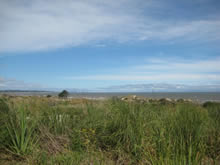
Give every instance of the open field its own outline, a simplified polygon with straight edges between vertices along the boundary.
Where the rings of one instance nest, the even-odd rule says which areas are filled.
[[[64,99],[40,97],[18,97],[0,96],[0,164],[5,165],[13,164],[60,165],[100,165],[105,164],[109,165],[120,164],[173,165],[190,165],[205,164],[216,165],[220,163],[220,103],[207,102],[203,104],[199,104],[184,100],[174,101],[165,99],[157,100],[150,100],[134,98],[128,98],[123,100],[116,98],[105,100],[69,99]]]

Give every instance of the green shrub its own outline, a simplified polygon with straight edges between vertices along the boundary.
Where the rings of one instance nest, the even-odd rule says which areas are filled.
[[[69,94],[68,91],[64,90],[57,95],[61,98],[67,98]]]
[[[34,131],[35,131],[35,125],[32,119],[28,116],[27,115],[27,111],[22,108],[23,109],[19,109],[19,110],[17,113],[15,112],[10,116],[9,121],[7,124],[7,130],[9,134],[10,135],[8,141],[9,139],[8,149],[13,153],[17,155],[22,156],[27,154],[31,152],[34,146],[36,141],[36,137],[37,137]]]

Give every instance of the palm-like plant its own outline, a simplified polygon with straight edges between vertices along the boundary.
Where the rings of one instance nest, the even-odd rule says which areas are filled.
[[[20,110],[17,115],[11,116],[7,125],[7,130],[10,136],[9,143],[9,150],[13,153],[20,156],[24,155],[28,153],[32,150],[34,145],[36,141],[36,135],[34,134],[35,126],[34,122],[28,121],[29,120],[30,120],[26,113],[24,109],[20,109]]]

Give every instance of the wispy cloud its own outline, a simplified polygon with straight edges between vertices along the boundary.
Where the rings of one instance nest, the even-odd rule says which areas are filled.
[[[160,71],[170,72],[193,73],[193,72],[200,73],[202,72],[204,75],[204,73],[215,72],[220,72],[220,68],[219,66],[220,62],[220,58],[209,59],[201,60],[181,59],[179,62],[178,59],[168,59],[165,57],[159,59],[157,58],[151,58],[146,60],[146,64],[140,66],[136,66],[136,69],[139,70],[148,70],[155,71],[155,72],[159,70]]]
[[[49,0],[45,1],[41,0],[19,1],[12,1],[4,0],[0,2],[0,25],[0,52],[45,50],[50,49],[76,46],[88,44],[98,45],[104,41],[108,40],[116,42],[125,42],[145,40],[177,40],[181,41],[188,40],[196,40],[199,42],[203,41],[203,42],[220,40],[220,19],[211,19],[207,20],[203,19],[199,20],[188,19],[188,21],[184,20],[178,20],[166,19],[162,21],[155,16],[151,11],[159,10],[158,6],[160,2],[137,0],[138,1],[124,0],[111,1],[89,0],[82,1],[70,0]]]
[[[204,91],[215,92],[220,91],[220,84],[204,85],[194,85],[176,84],[170,84],[162,83],[158,83],[156,84],[132,84],[116,86],[112,86],[104,88],[101,88],[100,90],[112,92],[116,91],[119,92],[184,92],[188,91],[193,92],[206,92]]]
[[[66,88],[68,91],[73,92],[153,92],[151,91],[158,92],[188,92],[186,91],[195,92],[220,92],[220,84],[195,84],[193,85],[169,83],[149,83],[139,84],[135,83],[137,84],[128,84],[122,85],[108,86],[100,88],[101,87],[91,89],[73,88]],[[60,91],[63,89],[59,88],[52,88],[44,86],[39,84],[31,83],[26,83],[26,82],[13,79],[7,79],[0,77],[0,90],[35,90],[56,91]]]
[[[34,83],[28,83],[23,81],[15,80],[17,79],[12,79],[4,78],[0,77],[0,90],[6,90],[10,89],[11,90],[34,90],[45,89],[46,87],[42,85]]]
[[[200,80],[219,81],[220,81],[220,79],[219,75],[215,74],[209,74],[205,75],[201,74],[159,74],[146,76],[142,75],[135,75],[129,74],[131,75],[98,75],[86,76],[72,77],[68,79],[77,80],[110,80],[129,81],[168,81],[187,81]]]
[[[121,0],[117,2],[102,2],[98,0],[88,1],[72,1],[68,0],[64,2],[60,0],[51,1],[33,0],[32,1],[23,3],[12,3],[12,1],[1,1],[1,13],[2,17],[1,22],[1,30],[0,35],[2,36],[0,42],[0,51],[34,50],[38,50],[54,48],[76,46],[90,42],[94,42],[106,39],[126,40],[126,37],[123,37],[123,33],[128,33],[122,27],[129,24],[131,29],[133,29],[132,24],[139,24],[135,18],[136,15],[134,10],[128,13],[124,7],[120,7],[120,5],[124,6],[128,6],[125,1]],[[128,4],[132,4],[129,0]]]
[[[204,41],[211,41],[220,40],[220,31],[219,33],[218,29],[220,26],[220,20],[195,20],[181,21],[177,21],[171,22],[173,21],[162,22],[158,22],[155,20],[152,21],[153,27],[152,24],[150,28],[148,28],[146,24],[145,27],[142,32],[142,36],[138,39],[142,40],[159,39],[163,41],[164,40],[170,40],[174,39],[180,42],[185,41],[193,41],[201,39]]]
[[[120,72],[109,74],[95,75],[91,75],[79,76],[75,77],[73,76],[67,77],[67,79],[78,80],[89,80],[104,81],[102,80],[109,81],[109,80],[116,81],[135,81],[160,82],[166,82],[173,83],[171,82],[188,83],[197,82],[202,83],[206,83],[208,82],[213,83],[220,82],[220,78],[219,74],[220,70],[218,66],[219,66],[220,62],[219,58],[206,60],[191,60],[193,61],[180,60],[176,61],[172,60],[168,60],[164,58],[159,59],[152,59],[147,61],[146,64],[135,66],[131,66],[127,68],[121,69],[117,69],[121,71]]]
[[[46,91],[62,91],[64,89],[68,90],[70,92],[89,92],[89,90],[85,88],[64,88],[66,87],[61,88],[51,87],[44,85],[35,83],[31,83],[19,80],[0,77],[0,91],[3,90],[29,90]]]

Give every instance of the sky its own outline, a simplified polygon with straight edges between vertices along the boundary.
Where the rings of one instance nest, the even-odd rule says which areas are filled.
[[[0,0],[0,90],[12,89],[21,90],[58,90],[67,89],[71,91],[122,92],[149,92],[153,91],[178,92],[193,91],[220,92],[220,0],[214,0],[110,0],[106,1],[100,0]]]

